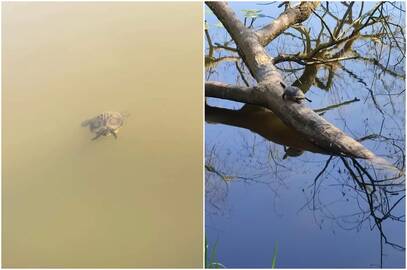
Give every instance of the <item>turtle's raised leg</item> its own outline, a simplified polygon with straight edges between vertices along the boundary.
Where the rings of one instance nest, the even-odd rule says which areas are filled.
[[[90,139],[93,140],[95,140],[99,138],[101,136],[106,134],[107,133],[103,130],[101,131],[99,131],[94,138]]]
[[[113,131],[115,130],[110,129],[109,132],[113,135],[116,140],[117,138],[117,134]]]

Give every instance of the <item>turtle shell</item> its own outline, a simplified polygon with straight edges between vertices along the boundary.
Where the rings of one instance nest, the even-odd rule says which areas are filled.
[[[124,118],[120,113],[116,112],[109,112],[105,117],[105,126],[110,129],[115,130],[119,129],[123,124],[124,122]]]

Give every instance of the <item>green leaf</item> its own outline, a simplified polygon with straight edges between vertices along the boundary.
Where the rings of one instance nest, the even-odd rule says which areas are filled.
[[[259,17],[260,13],[261,15],[261,10],[253,9],[244,9],[242,10],[241,10],[246,18],[255,18]]]
[[[276,266],[276,262],[278,250],[278,242],[276,241],[275,243],[274,252],[272,260],[272,267],[270,268],[275,268]]]

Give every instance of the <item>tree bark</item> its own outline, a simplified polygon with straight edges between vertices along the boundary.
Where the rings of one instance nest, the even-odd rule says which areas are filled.
[[[265,26],[256,32],[258,38],[261,45],[265,46],[268,44],[279,35],[293,25],[305,21],[312,13],[315,8],[319,5],[319,1],[311,1],[307,2],[303,2],[296,6],[288,9],[279,16],[279,17],[269,24]]]

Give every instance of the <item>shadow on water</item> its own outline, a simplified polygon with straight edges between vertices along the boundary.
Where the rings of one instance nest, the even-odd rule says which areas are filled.
[[[270,267],[267,258],[275,239],[279,244],[279,267],[404,267],[405,249],[404,245],[405,161],[405,90],[404,23],[404,4],[383,6],[377,3],[362,3],[340,4],[323,2],[306,23],[287,30],[267,47],[268,53],[274,57],[274,64],[288,82],[300,88],[313,102],[309,105],[318,113],[373,151],[390,166],[344,156],[331,155],[285,124],[269,110],[258,106],[207,97],[205,109],[206,133],[206,232],[209,243],[219,239],[217,251],[220,262],[230,267]],[[207,8],[206,23],[206,79],[250,87],[257,84],[238,55],[235,45],[211,11]],[[361,20],[378,10],[377,15],[366,32],[355,34],[345,42],[328,47],[309,58],[306,52],[313,51],[330,38],[328,25],[331,30],[343,27],[338,19],[348,10],[355,13],[343,23],[351,30],[356,21],[356,12]],[[258,29],[284,10],[275,8],[276,3],[234,3],[230,5],[249,28]],[[395,20],[389,20],[390,13]]]

